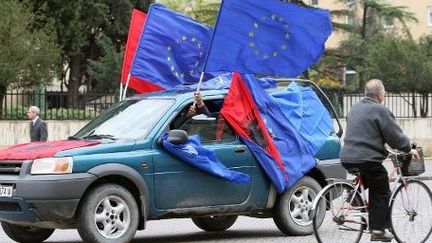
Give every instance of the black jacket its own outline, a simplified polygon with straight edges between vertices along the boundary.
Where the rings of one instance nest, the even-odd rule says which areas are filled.
[[[382,162],[388,154],[384,146],[386,142],[391,148],[400,150],[408,153],[411,149],[410,141],[396,122],[394,115],[383,105],[371,98],[367,97],[353,105],[347,117],[347,124],[346,133],[344,141],[344,145],[340,154],[340,158],[342,163]]]
[[[44,121],[40,118],[38,118],[33,126],[33,122],[30,122],[30,138],[31,142],[38,141],[47,141],[48,133],[47,129],[47,125],[45,121]]]

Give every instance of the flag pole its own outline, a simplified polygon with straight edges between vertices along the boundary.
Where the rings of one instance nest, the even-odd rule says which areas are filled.
[[[122,100],[126,98],[126,94],[128,87],[131,77],[131,75],[129,72],[127,79],[123,94],[122,99]]]
[[[122,82],[120,82],[119,98],[119,101],[122,101],[123,85]]]
[[[199,92],[201,87],[202,82],[204,77],[204,71],[202,71],[201,74],[198,85],[197,84],[197,88],[196,92]]]
[[[204,63],[203,70],[201,73],[200,79],[198,84],[196,92],[199,92],[204,77],[204,73],[206,69],[207,62],[211,49],[213,43],[214,35],[216,31],[216,28],[217,24],[219,21],[220,14],[221,14],[224,1],[224,0],[221,1],[220,9],[218,13],[218,15],[215,23],[213,32],[212,33],[210,43],[207,49],[207,52],[206,57]]]

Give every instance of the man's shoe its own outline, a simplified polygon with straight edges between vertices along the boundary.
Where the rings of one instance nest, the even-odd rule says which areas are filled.
[[[384,231],[379,231],[377,232],[372,232],[371,235],[371,241],[376,241],[387,242],[391,242],[394,237],[390,234],[389,234]]]

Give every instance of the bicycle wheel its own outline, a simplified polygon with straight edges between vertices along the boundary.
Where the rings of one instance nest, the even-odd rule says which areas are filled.
[[[313,221],[314,233],[318,242],[323,243],[335,243],[339,242],[343,243],[354,242],[359,242],[362,235],[363,231],[367,226],[364,217],[366,217],[363,201],[358,193],[354,194],[353,195],[354,189],[350,184],[343,182],[336,182],[323,189],[322,196],[316,201],[315,208],[315,216]],[[318,216],[323,214],[325,216]]]
[[[406,185],[402,184],[397,188],[390,201],[390,211],[391,229],[395,237],[398,242],[417,243],[430,242],[428,240],[432,232],[432,194],[430,190],[423,182],[416,180],[409,180]]]

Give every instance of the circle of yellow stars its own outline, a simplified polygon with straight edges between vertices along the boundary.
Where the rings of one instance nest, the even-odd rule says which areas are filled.
[[[253,24],[253,26],[252,30],[248,32],[248,36],[249,40],[248,47],[252,49],[255,55],[259,57],[262,57],[262,59],[267,60],[271,58],[275,58],[279,56],[281,52],[286,51],[288,48],[288,40],[290,39],[291,35],[288,31],[288,30],[290,26],[284,21],[284,17],[279,16],[275,14],[270,15],[272,16],[266,16],[262,17],[260,22],[256,20]],[[258,33],[261,27],[263,21],[265,21],[266,20],[273,21],[280,24],[283,24],[284,29],[287,30],[283,33],[283,37],[284,43],[280,45],[278,49],[275,49],[271,51],[266,52],[259,49],[255,40]]]
[[[184,79],[186,73],[186,71],[188,75],[193,76],[199,74],[199,67],[201,63],[201,61],[204,56],[204,50],[202,42],[201,42],[196,38],[192,36],[182,35],[181,37],[176,39],[174,43],[174,44],[166,47],[167,53],[166,57],[166,61],[168,62],[170,69],[170,70],[176,77]],[[173,53],[173,46],[174,45],[182,45],[186,43],[189,42],[194,46],[197,48],[197,53],[198,55],[196,60],[193,64],[192,68],[188,70],[180,70],[176,64]]]

